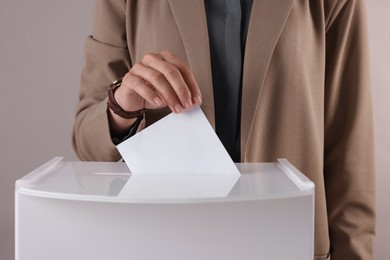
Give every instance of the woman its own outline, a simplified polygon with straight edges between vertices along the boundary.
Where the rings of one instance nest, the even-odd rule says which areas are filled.
[[[96,2],[93,34],[86,41],[85,53],[86,65],[82,73],[80,97],[74,129],[73,142],[77,154],[84,160],[115,161],[121,159],[114,145],[171,112],[180,113],[199,103],[234,161],[251,162],[275,161],[279,157],[287,158],[316,184],[315,237],[315,259],[372,259],[372,241],[374,236],[375,218],[373,139],[371,103],[364,4],[363,0],[332,0],[322,1],[300,0],[267,1],[263,0],[245,1],[209,0],[113,1],[101,0]],[[122,83],[112,85],[107,98],[107,87],[114,81],[123,77]]]

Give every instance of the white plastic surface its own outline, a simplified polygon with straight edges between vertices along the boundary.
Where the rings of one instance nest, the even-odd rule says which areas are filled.
[[[169,198],[164,197],[164,201],[161,201],[161,197],[154,197],[148,196],[144,199],[136,198],[117,197],[126,183],[131,178],[131,174],[124,163],[104,162],[63,162],[61,157],[56,157],[47,163],[36,169],[16,182],[16,192],[22,194],[51,198],[55,198],[75,200],[88,200],[118,202],[159,202],[157,203],[193,202],[209,200],[214,200],[219,196],[213,196],[209,198],[204,196],[197,198],[192,196],[190,202],[187,196],[179,194],[175,197]],[[285,159],[279,159],[277,163],[259,163],[235,164],[242,174],[234,181],[235,184],[227,195],[220,196],[218,200],[249,199],[257,199],[273,197],[294,196],[301,196],[308,192],[312,193],[315,185],[309,180]],[[215,178],[206,178],[208,175],[202,175],[204,181],[211,180],[208,186],[217,185]],[[160,177],[158,175],[155,180],[158,181]],[[173,193],[170,189],[166,193]],[[153,175],[148,177],[153,180]],[[168,176],[172,179],[176,176]],[[190,176],[195,179],[198,176]]]
[[[314,223],[314,185],[301,173],[285,160],[273,163],[237,164],[242,174],[227,195],[195,197],[188,197],[187,194],[169,198],[158,197],[122,198],[116,197],[131,176],[124,163],[63,162],[60,157],[54,159],[16,182],[16,260],[35,259],[190,259],[295,259],[304,260],[313,258]]]

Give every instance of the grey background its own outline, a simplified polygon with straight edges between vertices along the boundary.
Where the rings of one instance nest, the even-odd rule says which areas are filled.
[[[80,71],[83,65],[83,47],[85,38],[91,31],[91,20],[92,0],[75,1],[45,0],[0,0],[0,84],[1,88],[0,101],[0,260],[9,260],[14,259],[14,186],[15,180],[57,155],[62,155],[67,160],[77,160],[71,146],[71,132],[74,116],[75,107],[78,97],[78,88],[80,76]]]
[[[82,51],[85,38],[91,31],[91,14],[93,0],[73,1],[50,0],[52,1],[0,0],[0,83],[1,87],[0,110],[0,260],[10,260],[14,258],[14,184],[17,179],[57,155],[64,156],[66,160],[77,160],[71,146],[71,131],[78,94],[80,71],[83,65]],[[370,41],[372,58],[372,76],[375,117],[377,172],[377,195],[378,213],[377,238],[375,242],[375,260],[389,259],[390,251],[387,241],[390,241],[390,205],[386,199],[390,193],[390,176],[389,172],[390,158],[390,101],[390,48],[390,17],[387,13],[390,9],[390,0],[372,0],[367,2],[369,18]]]

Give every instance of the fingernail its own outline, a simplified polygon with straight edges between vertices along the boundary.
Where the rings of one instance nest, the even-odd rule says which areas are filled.
[[[174,113],[177,113],[175,109],[171,106],[169,106],[170,110]]]
[[[179,113],[183,112],[183,109],[181,105],[180,104],[176,104],[175,107],[176,112]]]
[[[162,103],[162,99],[158,97],[156,97],[153,99],[156,105],[161,105]]]
[[[185,103],[185,108],[188,110],[192,108],[192,104],[191,100],[187,100]]]
[[[198,95],[194,97],[194,100],[195,104],[200,105],[202,103],[200,95]]]

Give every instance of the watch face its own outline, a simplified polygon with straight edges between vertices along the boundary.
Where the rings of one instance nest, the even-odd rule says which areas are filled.
[[[110,87],[114,90],[119,87],[121,86],[122,80],[124,78],[121,78],[117,80],[112,83],[111,83]]]

